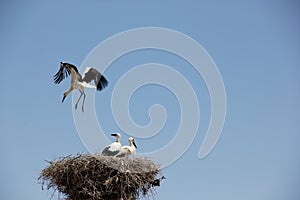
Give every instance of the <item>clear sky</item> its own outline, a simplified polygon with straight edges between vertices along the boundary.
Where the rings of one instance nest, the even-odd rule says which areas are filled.
[[[157,50],[143,50],[130,53],[116,60],[104,73],[109,81],[109,87],[101,93],[95,94],[95,103],[98,119],[107,134],[121,130],[113,119],[110,104],[111,97],[114,86],[123,74],[134,67],[146,63],[163,63],[179,71],[192,85],[199,100],[201,115],[199,130],[193,143],[181,158],[162,171],[167,178],[157,192],[156,199],[199,199],[218,200],[222,199],[241,200],[300,200],[300,133],[299,117],[300,87],[300,33],[299,18],[300,3],[296,0],[252,1],[134,1],[100,1],[0,1],[0,58],[1,74],[0,123],[1,127],[0,142],[0,199],[11,200],[21,199],[46,200],[51,198],[51,193],[42,190],[36,179],[40,171],[47,165],[46,160],[80,152],[88,153],[77,133],[73,118],[70,95],[62,105],[61,100],[63,92],[68,89],[70,79],[57,86],[53,82],[53,76],[58,70],[60,61],[68,61],[80,66],[88,54],[101,42],[113,35],[130,29],[144,27],[160,27],[172,29],[188,35],[204,47],[218,67],[223,79],[227,96],[227,113],[225,125],[219,141],[211,153],[203,160],[198,159],[199,148],[209,124],[210,114],[210,98],[203,79],[197,75],[190,65],[180,58],[169,53]],[[180,111],[178,101],[170,91],[157,85],[148,85],[135,92],[130,103],[130,111],[137,124],[146,125],[150,122],[147,112],[150,105],[163,104],[168,114],[166,125],[157,136],[147,139],[136,138],[139,153],[158,149],[173,138],[180,123]],[[124,134],[123,144],[129,135]]]

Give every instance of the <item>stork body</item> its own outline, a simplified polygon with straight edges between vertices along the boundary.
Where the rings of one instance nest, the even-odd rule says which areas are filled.
[[[111,134],[111,136],[115,136],[116,137],[116,141],[112,143],[108,146],[103,149],[102,154],[102,155],[107,156],[115,156],[119,153],[122,146],[120,142],[121,135],[118,133],[114,134]]]
[[[117,157],[128,157],[128,155],[132,155],[137,153],[136,152],[137,147],[134,141],[134,138],[131,137],[128,139],[130,146],[122,146],[119,152],[116,156]]]
[[[84,88],[94,88],[100,91],[107,86],[108,82],[104,76],[94,68],[88,67],[84,70],[83,77],[78,71],[78,70],[75,65],[70,64],[61,62],[59,71],[54,75],[54,83],[59,84],[63,79],[67,77],[71,74],[71,85],[69,90],[64,93],[62,101],[63,102],[70,92],[71,93],[74,89],[78,89],[81,93],[75,105],[75,109],[77,109],[78,103],[83,95],[82,111],[84,111],[84,104],[86,96],[85,91],[84,93]],[[94,81],[95,86],[88,83],[92,82],[90,81]]]

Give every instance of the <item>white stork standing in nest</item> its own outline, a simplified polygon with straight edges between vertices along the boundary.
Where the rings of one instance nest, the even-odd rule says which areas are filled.
[[[89,67],[87,67],[82,76],[78,71],[78,69],[74,65],[67,63],[61,62],[59,71],[54,75],[54,83],[59,84],[63,79],[67,77],[71,74],[71,85],[69,90],[64,93],[62,101],[63,102],[69,93],[71,93],[74,89],[78,89],[81,93],[75,105],[75,109],[77,109],[78,102],[79,102],[82,96],[84,96],[82,106],[82,112],[84,112],[84,104],[86,96],[85,91],[84,93],[84,88],[94,88],[100,91],[107,86],[108,82],[106,79],[100,72],[93,68]],[[95,81],[94,82],[96,86],[89,84],[93,79]]]
[[[112,143],[108,146],[103,149],[102,154],[102,155],[107,156],[115,156],[119,153],[122,146],[120,141],[121,137],[121,134],[119,133],[115,133],[117,134],[111,134],[111,136],[115,136],[116,137],[116,141]]]
[[[136,154],[136,151],[137,147],[135,143],[134,138],[131,137],[128,139],[130,146],[122,146],[119,152],[116,156],[117,157],[128,157],[128,155],[132,154],[130,155]]]

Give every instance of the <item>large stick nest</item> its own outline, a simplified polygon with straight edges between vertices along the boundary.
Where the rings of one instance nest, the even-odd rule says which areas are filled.
[[[66,199],[77,200],[114,200],[121,199],[125,200],[130,199],[136,199],[146,195],[153,195],[154,186],[159,186],[161,180],[165,177],[157,178],[160,172],[159,167],[150,160],[145,158],[119,158],[97,155],[77,154],[79,155],[65,157],[51,161],[49,166],[42,170],[40,177],[38,178],[43,186],[46,185],[48,190],[51,189],[57,190],[65,195]]]

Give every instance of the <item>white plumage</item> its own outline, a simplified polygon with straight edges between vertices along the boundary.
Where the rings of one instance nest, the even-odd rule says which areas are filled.
[[[134,141],[134,138],[131,137],[128,139],[130,146],[122,146],[119,152],[116,156],[117,157],[128,157],[126,156],[131,155],[136,154],[136,151],[137,147]]]

